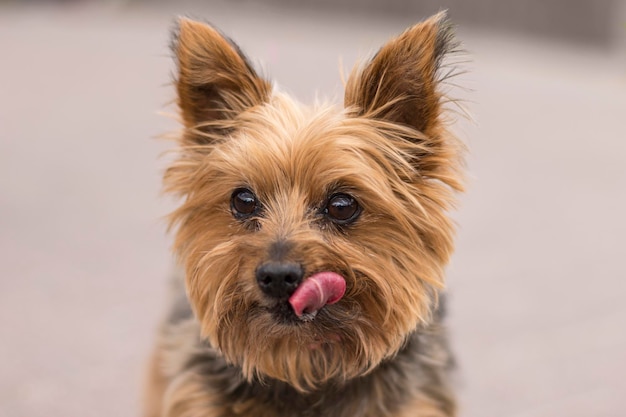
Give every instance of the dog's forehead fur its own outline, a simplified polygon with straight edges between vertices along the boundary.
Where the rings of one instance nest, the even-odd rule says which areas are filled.
[[[240,128],[223,141],[215,145],[205,161],[206,165],[221,177],[220,182],[228,182],[231,187],[250,187],[256,192],[268,194],[287,191],[294,188],[312,193],[306,197],[318,200],[338,188],[356,192],[375,191],[382,198],[391,198],[391,183],[401,186],[408,184],[404,180],[419,175],[411,163],[416,149],[422,149],[419,144],[407,141],[400,137],[402,130],[379,121],[352,116],[345,108],[340,111],[334,105],[319,105],[312,107],[301,105],[285,95],[278,93],[273,96],[268,103],[238,115]]]

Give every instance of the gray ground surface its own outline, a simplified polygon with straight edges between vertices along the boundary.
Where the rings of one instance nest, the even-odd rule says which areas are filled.
[[[176,128],[175,122],[156,114],[172,97],[167,30],[178,9],[111,6],[0,8],[0,417],[138,416],[140,385],[144,363],[166,301],[166,281],[171,263],[162,217],[173,203],[159,194],[160,176],[167,159],[158,155],[170,145],[153,137]],[[449,270],[451,294],[451,327],[460,365],[460,387],[463,417],[623,417],[626,409],[626,274],[624,240],[626,233],[626,68],[611,53],[460,30],[472,57],[471,72],[456,80],[475,91],[459,91],[477,122],[460,121],[457,129],[470,148],[471,185],[457,216],[460,226],[458,251]],[[230,7],[190,10],[222,27],[286,89],[305,100],[339,91],[338,56],[347,67],[419,17],[391,20],[361,16],[281,13],[234,1]]]

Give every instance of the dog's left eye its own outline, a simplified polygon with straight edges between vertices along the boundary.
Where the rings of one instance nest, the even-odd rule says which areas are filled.
[[[257,210],[258,203],[256,197],[253,192],[247,189],[242,188],[234,191],[231,197],[231,209],[234,215],[239,218],[244,218],[253,215]]]
[[[336,223],[341,224],[347,224],[353,222],[359,216],[361,209],[356,200],[348,194],[338,193],[331,196],[324,211],[327,216]]]

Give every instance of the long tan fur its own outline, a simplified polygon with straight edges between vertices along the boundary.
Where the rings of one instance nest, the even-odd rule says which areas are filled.
[[[162,417],[279,416],[453,416],[455,407],[447,376],[450,360],[437,302],[444,285],[444,269],[453,250],[453,224],[447,215],[454,203],[454,192],[462,190],[462,147],[447,130],[438,78],[444,55],[455,48],[451,27],[443,13],[413,27],[386,44],[367,65],[354,70],[347,83],[344,108],[327,107],[308,108],[271,89],[271,84],[258,76],[236,45],[207,24],[181,19],[172,45],[178,62],[177,93],[185,131],[179,141],[178,157],[165,174],[165,189],[183,199],[170,218],[176,234],[174,249],[184,269],[186,292],[190,307],[188,318],[167,324],[157,351],[161,360],[155,380],[168,386],[156,407]],[[278,256],[281,261],[301,264],[307,275],[330,269],[345,277],[347,290],[340,302],[324,307],[313,320],[295,325],[277,320],[272,313],[275,304],[260,291],[254,277],[259,265]],[[330,195],[348,192],[363,209],[357,221],[344,227],[331,223],[320,212]],[[243,220],[234,218],[231,207],[232,191],[243,187],[253,191],[263,208],[259,215]],[[335,392],[344,394],[330,403]],[[277,244],[285,250],[275,255]]]

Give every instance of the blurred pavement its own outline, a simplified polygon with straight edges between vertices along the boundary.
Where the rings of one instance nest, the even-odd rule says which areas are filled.
[[[367,15],[282,12],[243,1],[213,8],[197,6],[182,10],[175,5],[111,4],[0,6],[0,417],[89,417],[138,416],[142,370],[166,302],[166,282],[172,264],[163,217],[174,204],[160,194],[160,177],[168,158],[158,156],[172,144],[154,138],[178,128],[173,120],[157,115],[157,111],[173,112],[168,33],[174,15],[184,13],[208,19],[229,34],[282,88],[309,102],[315,97],[340,97],[339,56],[346,68],[422,17],[374,18]],[[456,215],[460,226],[457,252],[449,271],[452,336],[458,354],[462,417],[623,417],[625,412],[626,336],[626,68],[623,52],[462,29],[459,34],[471,55],[470,72],[454,81],[469,89],[452,94],[464,99],[476,123],[461,119],[456,129],[469,146],[470,187]]]

